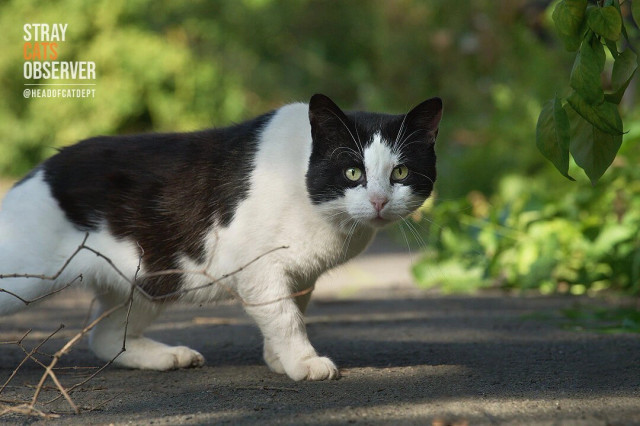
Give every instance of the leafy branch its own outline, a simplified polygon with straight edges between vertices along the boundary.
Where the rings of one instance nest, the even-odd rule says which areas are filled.
[[[541,153],[554,164],[561,174],[574,181],[569,174],[569,157],[573,157],[577,165],[583,169],[594,185],[612,163],[620,148],[624,131],[618,107],[629,84],[637,69],[637,57],[631,47],[624,47],[624,39],[630,45],[622,14],[620,0],[599,0],[592,4],[585,0],[561,0],[555,7],[552,16],[557,32],[568,51],[577,52],[569,82],[573,92],[565,98],[556,97],[545,104],[539,116],[536,131],[536,144]],[[606,60],[606,50],[610,53],[613,63],[609,90],[605,92],[603,85],[603,76]],[[633,0],[632,14],[635,21],[640,23],[640,0]]]

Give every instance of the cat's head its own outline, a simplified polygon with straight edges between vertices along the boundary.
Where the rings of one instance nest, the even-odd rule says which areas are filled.
[[[442,102],[440,98],[432,98],[421,103],[406,114],[395,115],[361,112],[343,112],[330,98],[317,93],[310,99],[309,110],[313,144],[306,180],[308,193],[313,204],[342,228],[348,229],[357,224],[376,228],[384,226],[406,216],[422,205],[432,192],[436,176],[436,157],[434,147],[442,112]]]

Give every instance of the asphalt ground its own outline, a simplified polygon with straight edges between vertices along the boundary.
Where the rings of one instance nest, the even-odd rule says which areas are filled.
[[[570,424],[583,425],[640,424],[640,334],[604,333],[567,325],[563,310],[608,304],[602,301],[570,297],[519,297],[500,294],[475,296],[442,296],[417,290],[409,282],[381,283],[349,289],[346,297],[334,283],[350,282],[371,272],[371,262],[379,265],[383,258],[370,255],[329,278],[335,287],[319,285],[318,294],[308,309],[308,334],[317,351],[332,358],[341,369],[342,379],[328,382],[295,382],[269,371],[261,359],[261,335],[237,303],[210,307],[175,306],[150,329],[149,336],[170,344],[185,344],[201,352],[207,361],[203,368],[165,372],[128,370],[109,367],[70,396],[82,412],[74,415],[64,398],[38,408],[61,416],[53,421],[11,414],[0,417],[0,422],[32,424],[319,424]],[[17,340],[27,329],[34,329],[23,343],[29,349],[43,340],[60,324],[67,326],[40,348],[42,353],[53,353],[84,325],[91,296],[72,290],[29,310],[1,320],[0,341]],[[67,387],[84,379],[101,364],[83,340],[59,362],[58,376]],[[33,362],[25,363],[0,399],[29,399],[44,370]],[[0,383],[5,381],[25,356],[17,345],[0,344]],[[50,381],[39,400],[45,402],[58,395]]]

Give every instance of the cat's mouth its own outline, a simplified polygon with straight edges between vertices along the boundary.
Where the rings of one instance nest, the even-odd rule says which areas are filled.
[[[374,227],[383,227],[387,225],[392,221],[384,218],[379,215],[369,220],[369,223]]]

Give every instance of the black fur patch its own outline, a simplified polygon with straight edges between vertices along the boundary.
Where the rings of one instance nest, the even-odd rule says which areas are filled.
[[[273,116],[273,112],[247,122],[227,128],[180,134],[150,134],[93,138],[63,149],[44,163],[45,178],[62,209],[73,224],[81,230],[96,230],[104,221],[115,236],[137,242],[145,252],[142,259],[146,271],[153,272],[177,268],[180,255],[186,255],[197,261],[204,261],[204,237],[215,221],[226,227],[231,222],[238,204],[247,197],[250,184],[249,177],[253,167],[260,133]],[[179,290],[181,280],[175,274],[143,279],[142,286],[152,296],[161,296]]]
[[[410,186],[414,192],[427,198],[431,193],[436,177],[436,157],[434,147],[442,111],[442,101],[438,98],[432,98],[420,104],[405,115],[393,115],[363,112],[344,112],[327,97],[323,95],[314,95],[310,102],[309,113],[312,130],[313,146],[308,172],[306,178],[308,192],[313,203],[318,204],[336,199],[343,196],[346,189],[360,185],[366,185],[366,178],[358,182],[352,182],[345,177],[344,171],[350,167],[357,167],[364,171],[363,157],[365,148],[370,145],[376,133],[380,133],[383,140],[393,143],[397,142],[404,147],[400,151],[406,160],[405,164],[411,171],[403,184]]]

